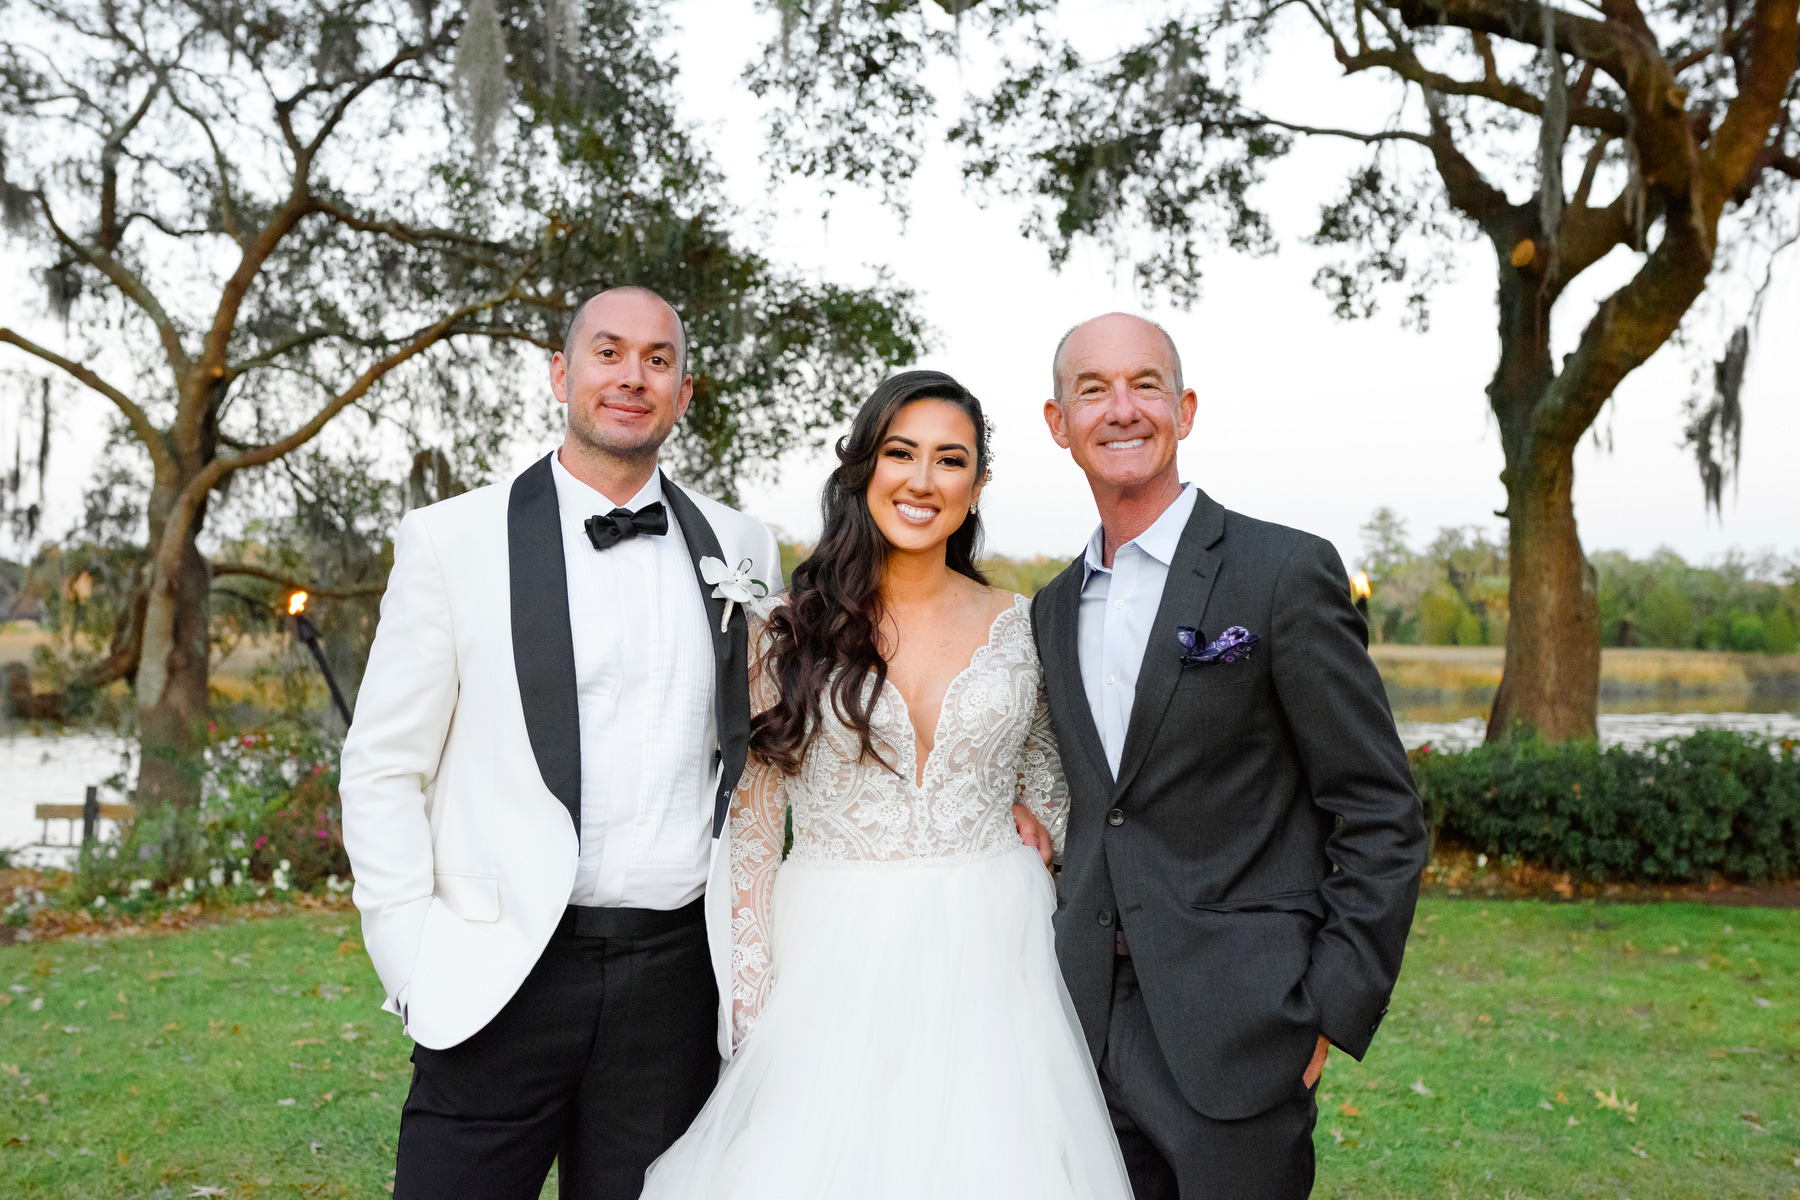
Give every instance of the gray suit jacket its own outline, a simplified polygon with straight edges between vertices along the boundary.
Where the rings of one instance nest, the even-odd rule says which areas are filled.
[[[1251,1117],[1291,1097],[1320,1033],[1360,1060],[1385,1012],[1412,919],[1428,845],[1419,800],[1341,563],[1328,541],[1230,512],[1201,492],[1173,559],[1141,671],[1117,780],[1110,771],[1083,689],[1077,650],[1081,557],[1037,595],[1032,613],[1054,724],[1072,797],[1056,924],[1058,956],[1096,1064],[1104,1053],[1111,1004],[1115,925],[1125,929],[1157,1041],[1186,1100],[1215,1120]],[[1182,666],[1176,628],[1185,624],[1211,639],[1235,624],[1261,636],[1243,661]]]

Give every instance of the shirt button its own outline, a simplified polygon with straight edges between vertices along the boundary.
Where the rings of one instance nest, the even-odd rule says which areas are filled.
[[[1125,607],[1125,602],[1121,599],[1114,601],[1114,608],[1121,610]]]
[[[1097,919],[1099,924],[1104,927],[1112,925],[1114,920],[1114,913],[1110,910],[1102,909],[1097,915]]]
[[[1112,808],[1107,814],[1107,820],[1110,825],[1115,826],[1121,826],[1124,822],[1124,815],[1121,809],[1117,808]]]
[[[1116,683],[1117,678],[1116,674],[1109,674],[1106,680],[1107,685],[1112,685]]]

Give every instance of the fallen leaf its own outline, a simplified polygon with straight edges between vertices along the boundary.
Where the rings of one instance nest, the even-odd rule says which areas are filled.
[[[228,1194],[225,1189],[212,1186],[194,1185],[189,1194],[189,1198],[212,1197],[222,1197]]]
[[[1553,1111],[1553,1106],[1550,1101],[1544,1100],[1546,1101],[1540,1101],[1538,1107],[1548,1111]]]
[[[355,954],[361,950],[361,946],[353,940],[346,940],[339,943],[336,949],[336,953],[341,956]]]
[[[276,1101],[277,1106],[294,1106],[297,1101],[293,1098],[286,1098]]]
[[[1578,1118],[1571,1114],[1567,1120],[1567,1125],[1572,1127],[1580,1124],[1581,1123]]]
[[[319,1038],[304,1038],[293,1041],[291,1044],[295,1046],[316,1045],[321,1045],[325,1044],[325,1039]]]
[[[1752,996],[1753,1002],[1759,1007],[1766,1008],[1771,1007],[1772,1002],[1764,997],[1756,996]]]
[[[1421,1077],[1411,1086],[1411,1090],[1417,1094],[1424,1097],[1429,1097],[1434,1094],[1430,1088],[1424,1084]]]
[[[126,1152],[121,1150],[116,1153],[116,1159],[119,1165],[127,1165],[130,1161],[130,1155]]]
[[[1359,1110],[1352,1103],[1346,1102],[1338,1108],[1341,1114],[1348,1116],[1358,1116],[1362,1115]]]
[[[1635,1144],[1628,1147],[1629,1151],[1635,1155],[1643,1159],[1648,1159],[1649,1155],[1640,1145]]]
[[[172,1022],[165,1025],[162,1029],[166,1032],[173,1032],[181,1030],[181,1026],[177,1023]]]
[[[1477,1018],[1478,1022],[1483,1023],[1492,1023],[1492,1017],[1487,1014],[1479,1014]]]

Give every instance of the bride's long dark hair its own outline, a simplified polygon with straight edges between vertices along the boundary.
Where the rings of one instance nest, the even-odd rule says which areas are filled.
[[[794,569],[785,601],[770,614],[763,663],[777,692],[777,701],[754,720],[751,746],[759,757],[789,775],[796,774],[809,744],[818,733],[826,692],[838,718],[859,735],[863,755],[880,760],[870,729],[871,712],[888,673],[877,638],[881,616],[879,588],[890,546],[869,509],[866,492],[895,416],[909,404],[930,399],[952,404],[968,415],[975,432],[975,479],[986,479],[990,461],[987,423],[979,401],[951,375],[924,370],[898,374],[879,385],[859,411],[848,434],[835,446],[839,462],[822,489],[822,534],[811,556]],[[976,562],[982,535],[979,514],[973,507],[946,544],[946,566],[980,583],[988,582]],[[870,671],[876,686],[866,686]]]

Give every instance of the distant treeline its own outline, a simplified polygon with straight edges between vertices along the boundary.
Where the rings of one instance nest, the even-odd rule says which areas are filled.
[[[1693,566],[1665,548],[1639,561],[1620,551],[1602,551],[1589,555],[1598,575],[1602,644],[1609,647],[1647,647],[1789,654],[1800,648],[1800,558],[1767,554],[1753,559],[1733,550],[1714,566]],[[1477,527],[1443,528],[1422,552],[1408,545],[1405,523],[1383,507],[1363,527],[1363,567],[1371,578],[1370,622],[1372,640],[1402,644],[1445,645],[1504,645],[1506,634],[1509,574],[1506,548]]]

